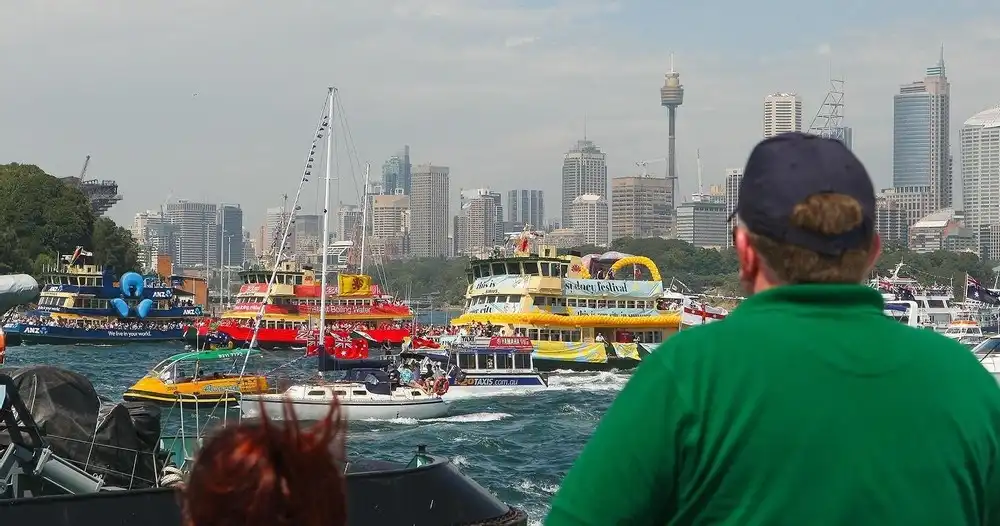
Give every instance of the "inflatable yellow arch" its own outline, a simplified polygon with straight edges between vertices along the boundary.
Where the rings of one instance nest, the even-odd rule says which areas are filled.
[[[650,258],[639,256],[630,256],[617,260],[611,267],[611,271],[616,273],[623,267],[631,265],[641,265],[645,267],[649,270],[653,281],[662,281],[662,278],[655,263]]]

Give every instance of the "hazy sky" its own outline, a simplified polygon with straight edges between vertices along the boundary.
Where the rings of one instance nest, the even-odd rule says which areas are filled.
[[[850,0],[814,3],[788,0],[696,2],[567,0],[325,0],[175,0],[168,2],[109,0],[0,0],[0,162],[33,162],[54,175],[77,175],[86,154],[93,155],[89,176],[117,180],[126,199],[111,210],[110,217],[128,226],[135,212],[160,206],[168,197],[243,204],[248,228],[259,226],[266,207],[280,205],[280,194],[293,193],[328,84],[339,87],[361,161],[371,161],[376,176],[384,159],[404,143],[410,143],[413,161],[451,166],[452,208],[460,187],[541,188],[547,192],[548,217],[557,217],[562,154],[582,135],[585,114],[589,135],[608,155],[609,177],[636,173],[635,161],[665,156],[667,123],[657,95],[672,51],[686,91],[678,123],[679,172],[684,193],[695,190],[695,151],[700,148],[706,183],[721,183],[725,168],[741,166],[760,134],[763,97],[775,91],[796,91],[804,98],[804,122],[807,126],[826,93],[831,71],[846,78],[846,123],[854,128],[855,148],[879,186],[891,185],[892,96],[900,84],[922,78],[926,67],[935,64],[942,42],[952,89],[952,131],[978,110],[1000,103],[1000,1]],[[303,200],[303,212],[315,210],[317,187],[312,186]],[[347,184],[343,201],[354,202],[355,190]],[[958,180],[958,147],[952,139]]]

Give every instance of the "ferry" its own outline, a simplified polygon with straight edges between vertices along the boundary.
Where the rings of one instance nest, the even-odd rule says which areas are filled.
[[[118,344],[132,342],[152,342],[181,341],[185,327],[204,316],[202,306],[196,305],[193,294],[179,288],[183,283],[183,277],[171,276],[166,283],[158,276],[143,276],[134,272],[125,272],[118,281],[111,270],[95,263],[93,254],[79,247],[73,254],[61,256],[58,263],[44,268],[42,279],[43,284],[36,308],[5,324],[3,330],[25,344]]]
[[[662,280],[656,265],[648,258],[617,253],[609,253],[584,260],[579,254],[559,255],[554,247],[540,245],[536,252],[531,245],[535,235],[526,229],[513,241],[509,258],[500,253],[494,257],[471,260],[467,271],[468,283],[465,312],[451,322],[460,328],[460,335],[522,337],[531,341],[533,365],[540,371],[570,370],[597,371],[634,368],[653,349],[679,329],[681,315],[677,310],[666,310]],[[639,269],[646,268],[646,278]]]
[[[259,351],[225,349],[221,350],[182,353],[170,357],[153,367],[150,372],[125,391],[122,398],[126,401],[138,401],[164,405],[178,404],[182,408],[193,408],[238,402],[242,394],[256,394],[268,391],[268,384],[263,376],[233,374],[232,371],[240,368],[241,362],[249,358],[248,353],[259,356]]]
[[[305,349],[318,317],[320,302],[320,277],[310,266],[301,266],[293,261],[284,261],[278,264],[274,283],[268,291],[272,270],[261,268],[240,272],[242,283],[233,308],[223,313],[219,322],[201,324],[188,330],[184,338],[189,344],[201,346],[208,341],[208,336],[213,330],[226,335],[238,346],[244,346],[252,340],[255,319],[263,305],[264,313],[257,336],[257,345],[263,349]],[[368,275],[354,274],[339,274],[336,285],[327,287],[326,310],[327,335],[332,328],[348,325],[347,331],[359,329],[365,340],[382,345],[400,346],[412,331],[408,326],[414,316],[409,307],[384,294]]]

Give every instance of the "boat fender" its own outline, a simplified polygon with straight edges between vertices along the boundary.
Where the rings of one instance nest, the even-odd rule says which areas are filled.
[[[6,341],[5,334],[1,328],[0,331],[0,365],[3,365],[5,361]],[[2,402],[0,402],[0,405],[2,405]]]
[[[230,340],[227,345],[227,348],[231,350],[234,349],[235,345],[233,341],[231,340]]]
[[[448,392],[450,386],[447,378],[443,377],[439,377],[434,383],[433,392],[438,395],[442,396]]]

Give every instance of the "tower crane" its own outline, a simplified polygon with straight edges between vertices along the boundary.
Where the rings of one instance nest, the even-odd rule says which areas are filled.
[[[79,178],[81,182],[85,180],[85,177],[89,164],[91,157],[89,154],[85,156],[85,161],[82,168],[80,173]]]
[[[642,177],[646,178],[650,177],[650,176],[647,170],[647,166],[652,163],[667,162],[667,158],[663,157],[659,158],[634,162],[636,166],[642,168]]]

